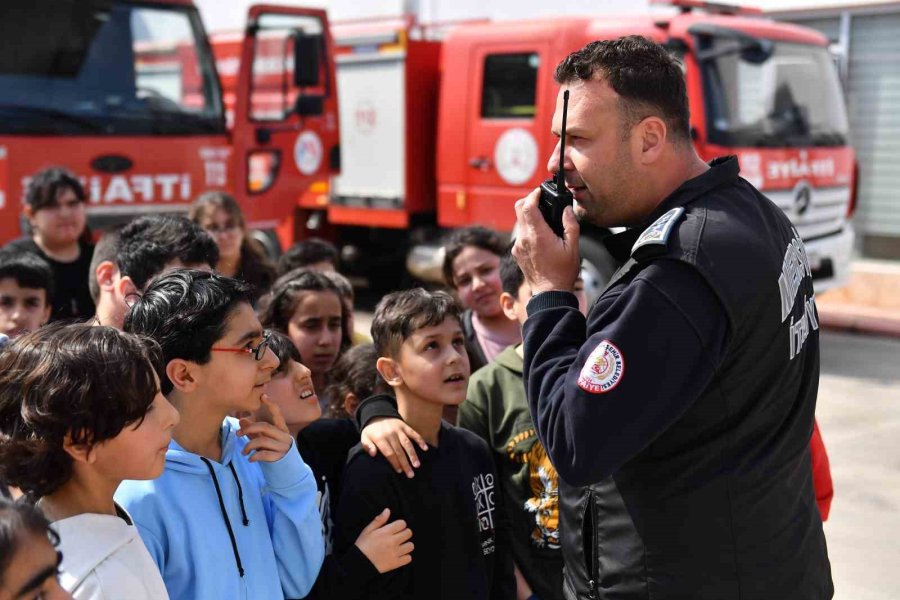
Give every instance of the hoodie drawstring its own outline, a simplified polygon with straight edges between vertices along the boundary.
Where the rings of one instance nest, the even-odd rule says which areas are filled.
[[[244,571],[231,524],[227,514],[220,487],[213,468],[209,460],[201,456],[200,458],[207,467],[212,477],[218,498],[219,503],[222,516],[224,520],[230,539],[237,567],[241,578],[244,578]]]
[[[232,462],[228,465],[230,469],[238,489],[239,495],[239,501],[241,509],[243,520],[243,524],[245,527],[249,525],[249,520],[247,516],[243,500],[243,496],[242,487]]]

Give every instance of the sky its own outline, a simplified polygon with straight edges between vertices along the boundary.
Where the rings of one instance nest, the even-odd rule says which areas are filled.
[[[484,18],[503,20],[514,18],[536,18],[557,14],[608,14],[649,11],[649,0],[403,0],[289,0],[267,0],[265,3],[323,7],[328,8],[330,20],[341,20],[375,16],[395,16],[411,9],[418,12],[423,22]],[[212,32],[242,29],[246,18],[247,8],[255,2],[251,0],[194,0],[201,12],[207,30]],[[742,4],[769,10],[777,10],[855,4],[874,4],[881,0],[750,0]]]

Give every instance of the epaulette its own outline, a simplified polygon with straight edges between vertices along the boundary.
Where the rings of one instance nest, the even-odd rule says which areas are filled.
[[[631,250],[631,255],[634,259],[639,261],[663,254],[667,249],[668,241],[673,228],[685,213],[684,207],[676,207],[665,213],[653,223],[638,237]]]

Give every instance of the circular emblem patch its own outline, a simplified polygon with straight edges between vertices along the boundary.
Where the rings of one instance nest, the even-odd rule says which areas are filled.
[[[624,372],[624,359],[619,349],[608,340],[604,340],[592,351],[584,365],[578,379],[578,386],[589,393],[599,394],[610,391],[620,382]]]
[[[297,137],[294,148],[294,155],[295,163],[299,171],[305,175],[310,175],[316,172],[321,164],[323,155],[323,148],[322,143],[318,135],[312,131],[305,131]]]
[[[494,161],[499,174],[504,181],[510,184],[515,185],[524,183],[530,179],[534,173],[537,166],[538,156],[537,144],[531,133],[521,128],[514,128],[506,131],[500,136],[495,147],[494,156]]]

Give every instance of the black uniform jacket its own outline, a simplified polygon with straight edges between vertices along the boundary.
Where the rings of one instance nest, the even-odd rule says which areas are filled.
[[[529,404],[540,438],[560,475],[561,529],[566,566],[565,591],[568,598],[734,600],[818,600],[832,597],[833,589],[823,530],[812,487],[809,448],[819,376],[818,326],[809,266],[802,244],[784,213],[739,176],[737,160],[733,157],[714,161],[707,172],[685,183],[664,201],[643,226],[610,237],[607,246],[625,262],[584,320],[573,295],[548,291],[531,299],[524,329],[526,386]]]

